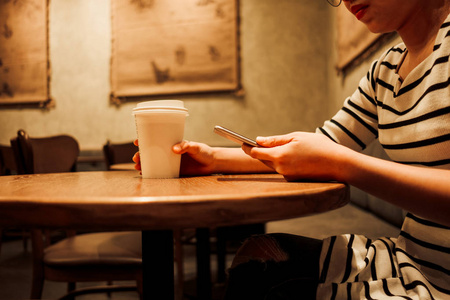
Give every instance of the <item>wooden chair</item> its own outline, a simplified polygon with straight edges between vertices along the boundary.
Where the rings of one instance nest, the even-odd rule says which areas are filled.
[[[76,235],[72,232],[66,237],[55,243],[51,243],[51,236],[38,229],[32,229],[31,234],[33,253],[33,273],[31,299],[41,299],[44,281],[49,280],[63,282],[68,282],[68,294],[60,299],[70,299],[77,295],[95,292],[101,292],[137,290],[142,296],[142,260],[141,237],[139,232],[108,232],[88,233]],[[19,130],[17,137],[11,140],[19,173],[24,174],[75,171],[79,148],[78,143],[73,137],[62,135],[43,138],[30,138],[24,130]],[[131,280],[136,281],[136,285],[130,286],[116,286],[110,285],[99,287],[93,287],[81,289],[75,289],[75,282],[83,282],[120,281],[122,280]]]
[[[16,138],[11,139],[11,145],[13,149],[17,167],[18,174],[54,173],[57,172],[67,172],[76,170],[76,164],[79,153],[79,149],[78,142],[72,137],[65,135],[61,135],[42,138],[30,138],[24,130],[19,130]]]
[[[106,166],[108,170],[111,170],[111,166],[117,164],[128,163],[132,163],[132,158],[134,154],[138,151],[138,147],[133,144],[133,142],[123,143],[112,143],[108,140],[103,147],[103,151],[105,159]]]
[[[7,145],[0,145],[0,176],[5,175],[10,175],[17,174],[17,169],[13,151],[11,146]],[[0,228],[0,253],[3,240],[3,236],[14,236],[22,237],[24,250],[27,251],[27,244],[29,236],[28,232],[21,230],[13,229],[5,228],[7,229]]]
[[[48,246],[47,235],[38,229],[32,229],[31,235],[33,250],[33,275],[31,295],[31,299],[41,299],[44,280],[63,282],[68,282],[68,293],[60,299],[72,299],[76,296],[91,293],[100,293],[118,291],[138,291],[142,298],[142,259],[141,232],[102,232],[81,234],[70,236]],[[98,282],[100,281],[108,282],[108,284],[76,289],[75,282]],[[112,281],[136,281],[136,285],[111,285]]]
[[[0,175],[9,175],[16,174],[17,172],[17,168],[13,150],[11,146],[7,145],[0,145]]]

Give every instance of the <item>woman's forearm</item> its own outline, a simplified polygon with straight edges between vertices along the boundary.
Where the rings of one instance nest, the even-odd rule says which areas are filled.
[[[360,153],[353,152],[344,158],[345,166],[341,167],[339,171],[338,180],[345,182],[415,214],[448,226],[450,226],[450,171],[437,169],[405,165],[368,156]]]
[[[274,173],[274,170],[268,167],[262,162],[247,155],[245,153],[241,148],[214,148],[214,161],[215,159],[214,173],[223,173],[227,174],[234,173]]]

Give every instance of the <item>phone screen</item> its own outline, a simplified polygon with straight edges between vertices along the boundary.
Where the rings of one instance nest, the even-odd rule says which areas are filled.
[[[224,127],[220,126],[215,126],[214,131],[216,133],[237,143],[241,144],[245,143],[251,146],[258,147],[259,145],[253,140]]]

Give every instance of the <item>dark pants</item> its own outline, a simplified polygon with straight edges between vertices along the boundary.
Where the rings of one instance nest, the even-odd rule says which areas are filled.
[[[266,300],[315,299],[316,292],[319,276],[319,260],[323,241],[294,235],[280,233],[255,236],[246,240],[237,253],[230,269],[227,289],[225,297],[226,300]]]

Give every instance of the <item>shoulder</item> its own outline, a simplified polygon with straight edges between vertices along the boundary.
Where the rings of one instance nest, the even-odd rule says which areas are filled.
[[[435,50],[439,49],[442,45],[447,45],[447,47],[450,43],[450,13],[440,27],[438,34],[436,38],[435,45]]]
[[[447,73],[450,77],[450,66],[449,62],[450,46],[450,14],[440,27],[434,46],[433,53],[436,59],[440,63],[446,63],[447,67]]]

